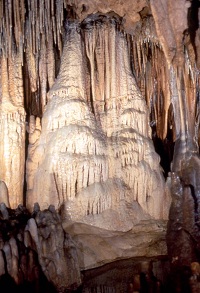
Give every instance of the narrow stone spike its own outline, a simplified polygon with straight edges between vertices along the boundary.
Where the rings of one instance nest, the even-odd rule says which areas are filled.
[[[142,74],[142,70],[141,59],[141,53],[140,46],[140,42],[138,42],[136,43],[137,53],[138,60],[139,70],[140,74]]]
[[[54,43],[57,44],[56,28],[56,23],[55,18],[56,17],[52,16],[52,23],[53,33],[54,39]]]
[[[13,26],[12,19],[12,14],[13,10],[12,7],[13,9],[12,4],[12,0],[7,0],[8,4],[7,8],[8,10],[8,23],[11,30]]]
[[[42,112],[44,111],[44,107],[46,104],[46,98],[47,80],[47,71],[46,66],[47,66],[46,62],[47,58],[46,53],[46,45],[44,36],[43,34],[41,41],[41,49],[40,53],[39,68],[40,83],[40,87],[41,97],[40,96],[42,108]]]
[[[134,66],[136,73],[137,78],[139,75],[139,68],[138,63],[137,50],[137,46],[135,41],[133,41],[133,54],[134,62]]]
[[[19,44],[19,34],[18,34],[20,31],[20,25],[18,23],[18,19],[17,15],[19,11],[18,8],[19,7],[18,0],[14,3],[15,7],[16,5],[18,6],[14,8],[14,12],[13,10],[14,16],[14,33],[16,42],[16,46],[20,45]]]
[[[26,13],[25,9],[24,0],[20,0],[20,13],[21,11],[20,17],[22,25],[22,30],[23,28],[23,27],[25,20],[25,11]]]
[[[49,38],[49,42],[47,44],[47,72],[49,88],[51,88],[53,86],[55,79],[55,61],[53,45],[53,41],[52,30],[50,30]]]
[[[54,0],[51,0],[51,16],[53,16],[55,14],[54,9],[54,2],[55,4]]]
[[[40,1],[39,14],[39,21],[40,33],[44,32],[43,31],[43,7],[44,9],[43,4],[43,0]]]

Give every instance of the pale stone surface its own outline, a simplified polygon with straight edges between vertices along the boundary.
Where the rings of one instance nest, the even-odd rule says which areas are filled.
[[[26,176],[27,190],[27,194],[33,187],[33,175],[38,166],[38,164],[40,157],[36,151],[35,153],[36,147],[37,149],[39,139],[41,132],[41,124],[40,119],[39,117],[35,118],[36,117],[32,115],[31,114],[29,123],[27,129],[27,130],[29,134],[28,156],[26,162]]]
[[[81,270],[85,270],[97,267],[116,260],[134,257],[143,257],[141,256],[150,257],[164,256],[167,254],[167,250],[165,238],[166,232],[166,221],[151,221],[142,221],[127,232],[120,232],[110,231],[84,224],[76,223],[69,225],[69,223],[63,223],[64,228],[71,236],[76,246],[78,254],[79,265]]]
[[[133,217],[129,215],[129,211],[139,209],[142,216],[134,217],[136,221],[142,217],[167,218],[169,198],[165,197],[164,179],[159,164],[159,158],[155,151],[151,140],[147,106],[137,87],[130,69],[127,44],[123,34],[117,30],[115,22],[106,17],[101,17],[104,24],[98,25],[96,17],[85,21],[85,48],[79,32],[79,25],[74,22],[68,27],[59,76],[48,94],[49,100],[43,117],[41,135],[35,152],[38,157],[39,166],[35,173],[33,187],[27,195],[27,204],[29,209],[33,208],[34,202],[39,202],[42,209],[47,208],[49,204],[54,204],[57,209],[61,209],[63,217],[73,221],[80,221],[96,225],[103,228],[126,230],[131,228],[133,224]],[[90,63],[90,71],[86,66],[86,55]],[[108,222],[103,220],[105,214],[110,214]],[[90,83],[90,93],[88,89],[88,79]],[[118,219],[115,224],[113,219]]]
[[[4,56],[0,60],[0,78],[1,82],[0,91],[0,143],[0,153],[1,159],[0,180],[5,182],[8,189],[9,199],[5,198],[5,204],[13,208],[17,207],[18,204],[23,203],[23,191],[24,175],[25,153],[25,112],[23,102],[24,97],[23,94],[23,83],[22,70],[19,57],[18,55],[13,54],[13,58],[7,60]]]

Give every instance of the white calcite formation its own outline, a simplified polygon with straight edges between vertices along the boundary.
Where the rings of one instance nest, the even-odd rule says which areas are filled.
[[[55,205],[56,209],[60,209],[64,218],[74,221],[86,222],[108,229],[129,229],[140,217],[166,218],[169,204],[169,198],[165,198],[165,187],[164,180],[159,163],[159,158],[155,151],[151,140],[147,106],[137,86],[131,71],[128,53],[127,41],[124,34],[117,29],[117,21],[105,17],[84,21],[82,29],[78,23],[67,24],[65,40],[59,75],[48,93],[48,102],[42,120],[42,127],[40,139],[37,135],[37,145],[33,152],[29,152],[28,161],[34,161],[34,165],[30,164],[27,173],[28,182],[27,205],[31,210],[35,202],[39,202],[42,209],[46,208],[51,204]]]

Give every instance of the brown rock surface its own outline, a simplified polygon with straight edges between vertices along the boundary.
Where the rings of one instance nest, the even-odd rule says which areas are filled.
[[[77,256],[76,248],[70,236],[63,230],[60,217],[56,212],[54,207],[50,206],[48,210],[40,211],[39,206],[35,204],[33,216],[28,213],[27,209],[21,206],[14,210],[6,208],[2,203],[0,206],[0,284],[3,277],[9,276],[15,285],[22,286],[31,285],[33,292],[41,292],[37,290],[45,289],[45,279],[60,292],[66,292],[67,289],[72,290],[77,288],[81,283],[81,278],[79,264]],[[49,292],[47,286],[46,290]]]

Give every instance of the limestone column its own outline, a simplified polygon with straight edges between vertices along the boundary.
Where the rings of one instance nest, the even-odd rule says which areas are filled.
[[[23,83],[21,62],[19,56],[14,54],[8,58],[2,56],[0,60],[0,77],[1,81],[0,96],[0,165],[0,180],[4,181],[8,189],[8,195],[11,208],[16,208],[18,204],[23,203],[23,193],[24,173],[25,151],[25,111],[23,105]]]

